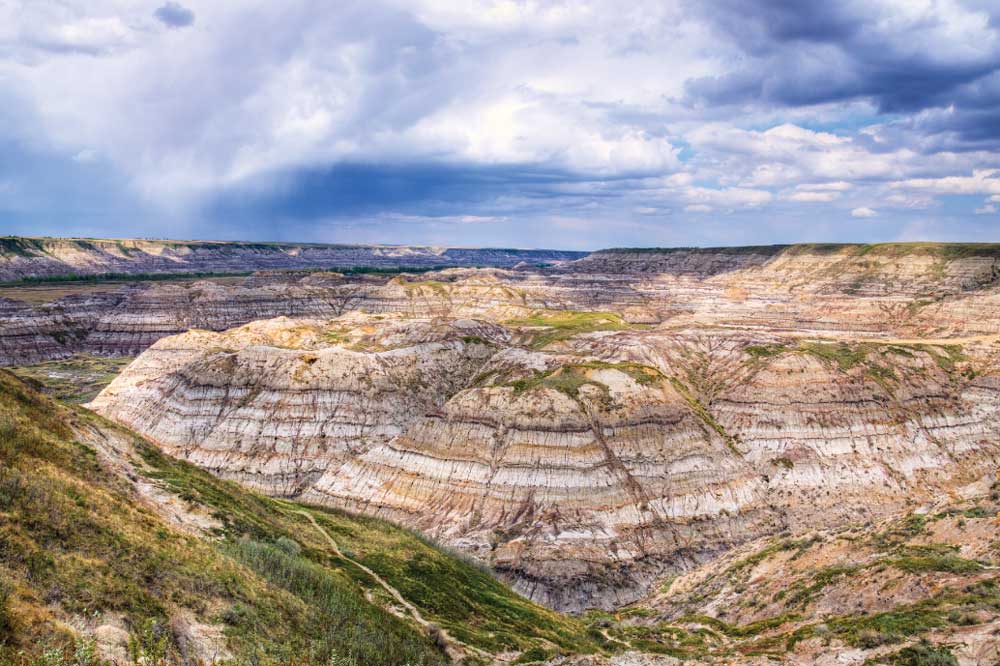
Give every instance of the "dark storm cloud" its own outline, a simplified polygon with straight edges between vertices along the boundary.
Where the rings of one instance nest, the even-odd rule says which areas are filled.
[[[175,28],[187,27],[193,24],[195,20],[195,15],[193,11],[176,2],[171,1],[158,8],[154,13],[154,16],[168,27]]]
[[[804,3],[785,0],[724,1],[712,4],[706,16],[732,44],[748,56],[742,66],[723,75],[693,79],[685,87],[692,102],[711,105],[758,103],[794,107],[868,99],[884,114],[914,113],[927,109],[955,107],[948,129],[966,143],[1000,138],[993,115],[981,111],[997,104],[995,78],[1000,69],[1000,49],[996,48],[997,16],[992,14],[983,29],[994,41],[978,45],[946,43],[943,18],[929,15],[912,21],[898,20],[869,3]]]
[[[446,4],[431,0],[343,0],[334,7],[319,0],[122,3],[118,0],[1,1],[0,47],[5,66],[0,89],[0,227],[38,233],[66,233],[73,219],[82,235],[193,235],[197,237],[581,246],[888,238],[946,204],[938,200],[959,185],[970,199],[947,210],[981,229],[989,220],[976,214],[999,189],[974,174],[995,167],[1000,149],[1000,4],[995,0],[848,0],[810,4],[799,0],[637,0],[629,13],[613,0],[578,3],[513,3],[503,12],[490,0]]]
[[[298,170],[278,175],[269,175],[261,180],[271,185],[259,190],[254,183],[227,191],[208,204],[206,212],[211,218],[253,218],[310,220],[371,215],[403,210],[416,214],[433,216],[463,214],[473,209],[490,214],[498,199],[515,196],[523,202],[559,199],[569,202],[573,199],[592,200],[617,196],[612,193],[602,192],[599,183],[582,191],[574,191],[573,186],[592,182],[567,172],[527,167],[422,163],[409,165],[391,164],[340,164],[327,168]]]

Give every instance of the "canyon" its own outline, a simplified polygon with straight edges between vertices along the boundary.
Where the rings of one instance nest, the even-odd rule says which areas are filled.
[[[839,655],[851,663],[951,641],[962,664],[996,655],[993,569],[997,557],[996,474],[1000,464],[1000,247],[988,245],[886,244],[687,249],[616,249],[536,264],[378,273],[266,269],[247,276],[89,286],[44,303],[7,298],[0,324],[0,363],[16,366],[80,355],[137,357],[86,406],[159,450],[264,496],[384,519],[411,529],[485,567],[532,602],[586,618],[604,646],[590,657],[539,647],[537,661],[571,664],[668,664],[673,657],[778,655],[792,663],[821,663],[820,654]],[[902,630],[865,621],[918,607],[924,624]]]
[[[307,269],[360,266],[376,268],[463,266],[513,266],[524,262],[537,263],[575,259],[584,256],[583,252],[502,248],[461,248],[426,246],[395,246],[304,243],[259,243],[220,241],[186,241],[143,239],[40,238],[8,236],[0,238],[0,281],[11,281],[28,278],[56,278],[68,275],[81,276],[146,273],[151,274],[248,272],[267,269]]]

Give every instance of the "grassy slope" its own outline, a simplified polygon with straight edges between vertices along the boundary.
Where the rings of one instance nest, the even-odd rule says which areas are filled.
[[[621,611],[617,622],[599,613],[592,614],[592,622],[603,622],[611,638],[629,643],[633,648],[683,657],[734,655],[784,655],[808,640],[821,639],[830,651],[849,648],[869,649],[898,645],[904,657],[912,652],[947,655],[956,631],[995,621],[1000,611],[1000,580],[995,573],[997,502],[1000,497],[999,483],[993,497],[927,514],[911,514],[878,526],[856,526],[800,539],[778,537],[766,540],[761,548],[744,557],[707,565],[712,573],[691,588],[666,582],[655,603],[656,611],[640,603]],[[959,555],[962,542],[982,553],[977,560]],[[938,644],[906,647],[906,643],[926,637]],[[851,603],[864,597],[866,591],[880,590],[880,594],[870,594],[865,607]],[[884,663],[897,663],[888,655]]]
[[[348,664],[440,664],[448,661],[431,636],[383,609],[385,595],[358,568],[335,556],[315,528],[297,512],[304,507],[259,496],[163,455],[133,434],[135,470],[185,499],[214,513],[223,525],[214,535],[200,537],[180,532],[135,499],[133,488],[125,479],[99,465],[96,451],[77,441],[72,424],[125,432],[83,409],[60,406],[5,372],[0,372],[0,646],[0,663],[27,663],[47,649],[69,654],[83,643],[69,621],[121,615],[137,637],[150,627],[174,641],[163,629],[181,611],[191,612],[202,622],[221,625],[238,663],[325,663],[334,655]],[[429,619],[446,627],[454,637],[487,651],[536,649],[595,650],[579,622],[540,608],[515,595],[484,572],[387,523],[307,507],[347,553],[379,572]]]
[[[36,382],[42,386],[57,399],[76,404],[89,402],[106,386],[132,361],[134,357],[107,357],[81,353],[68,358],[7,368],[19,377],[29,382]]]
[[[527,337],[527,343],[532,349],[541,350],[554,343],[569,339],[579,334],[606,331],[622,330],[631,327],[619,315],[608,312],[575,311],[563,310],[541,310],[533,313],[528,317],[508,320],[502,323],[508,326],[520,328]]]

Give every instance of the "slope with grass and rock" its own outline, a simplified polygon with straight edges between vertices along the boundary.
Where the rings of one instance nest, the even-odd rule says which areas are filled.
[[[512,657],[535,648],[586,652],[600,649],[578,620],[558,615],[512,593],[489,574],[409,532],[375,519],[259,496],[166,455],[135,434],[81,408],[57,404],[8,373],[0,374],[0,663],[13,665],[98,663],[141,664],[219,663],[250,664],[402,664],[489,663],[497,654]]]

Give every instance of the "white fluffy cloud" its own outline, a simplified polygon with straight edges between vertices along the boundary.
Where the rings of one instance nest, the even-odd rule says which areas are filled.
[[[911,190],[921,190],[936,194],[958,194],[962,195],[985,194],[1000,195],[1000,170],[994,169],[974,170],[971,176],[950,176],[935,178],[917,178],[893,182],[891,186],[895,188]]]
[[[877,212],[871,208],[867,207],[859,207],[851,210],[852,217],[859,218],[871,218],[877,216]]]

